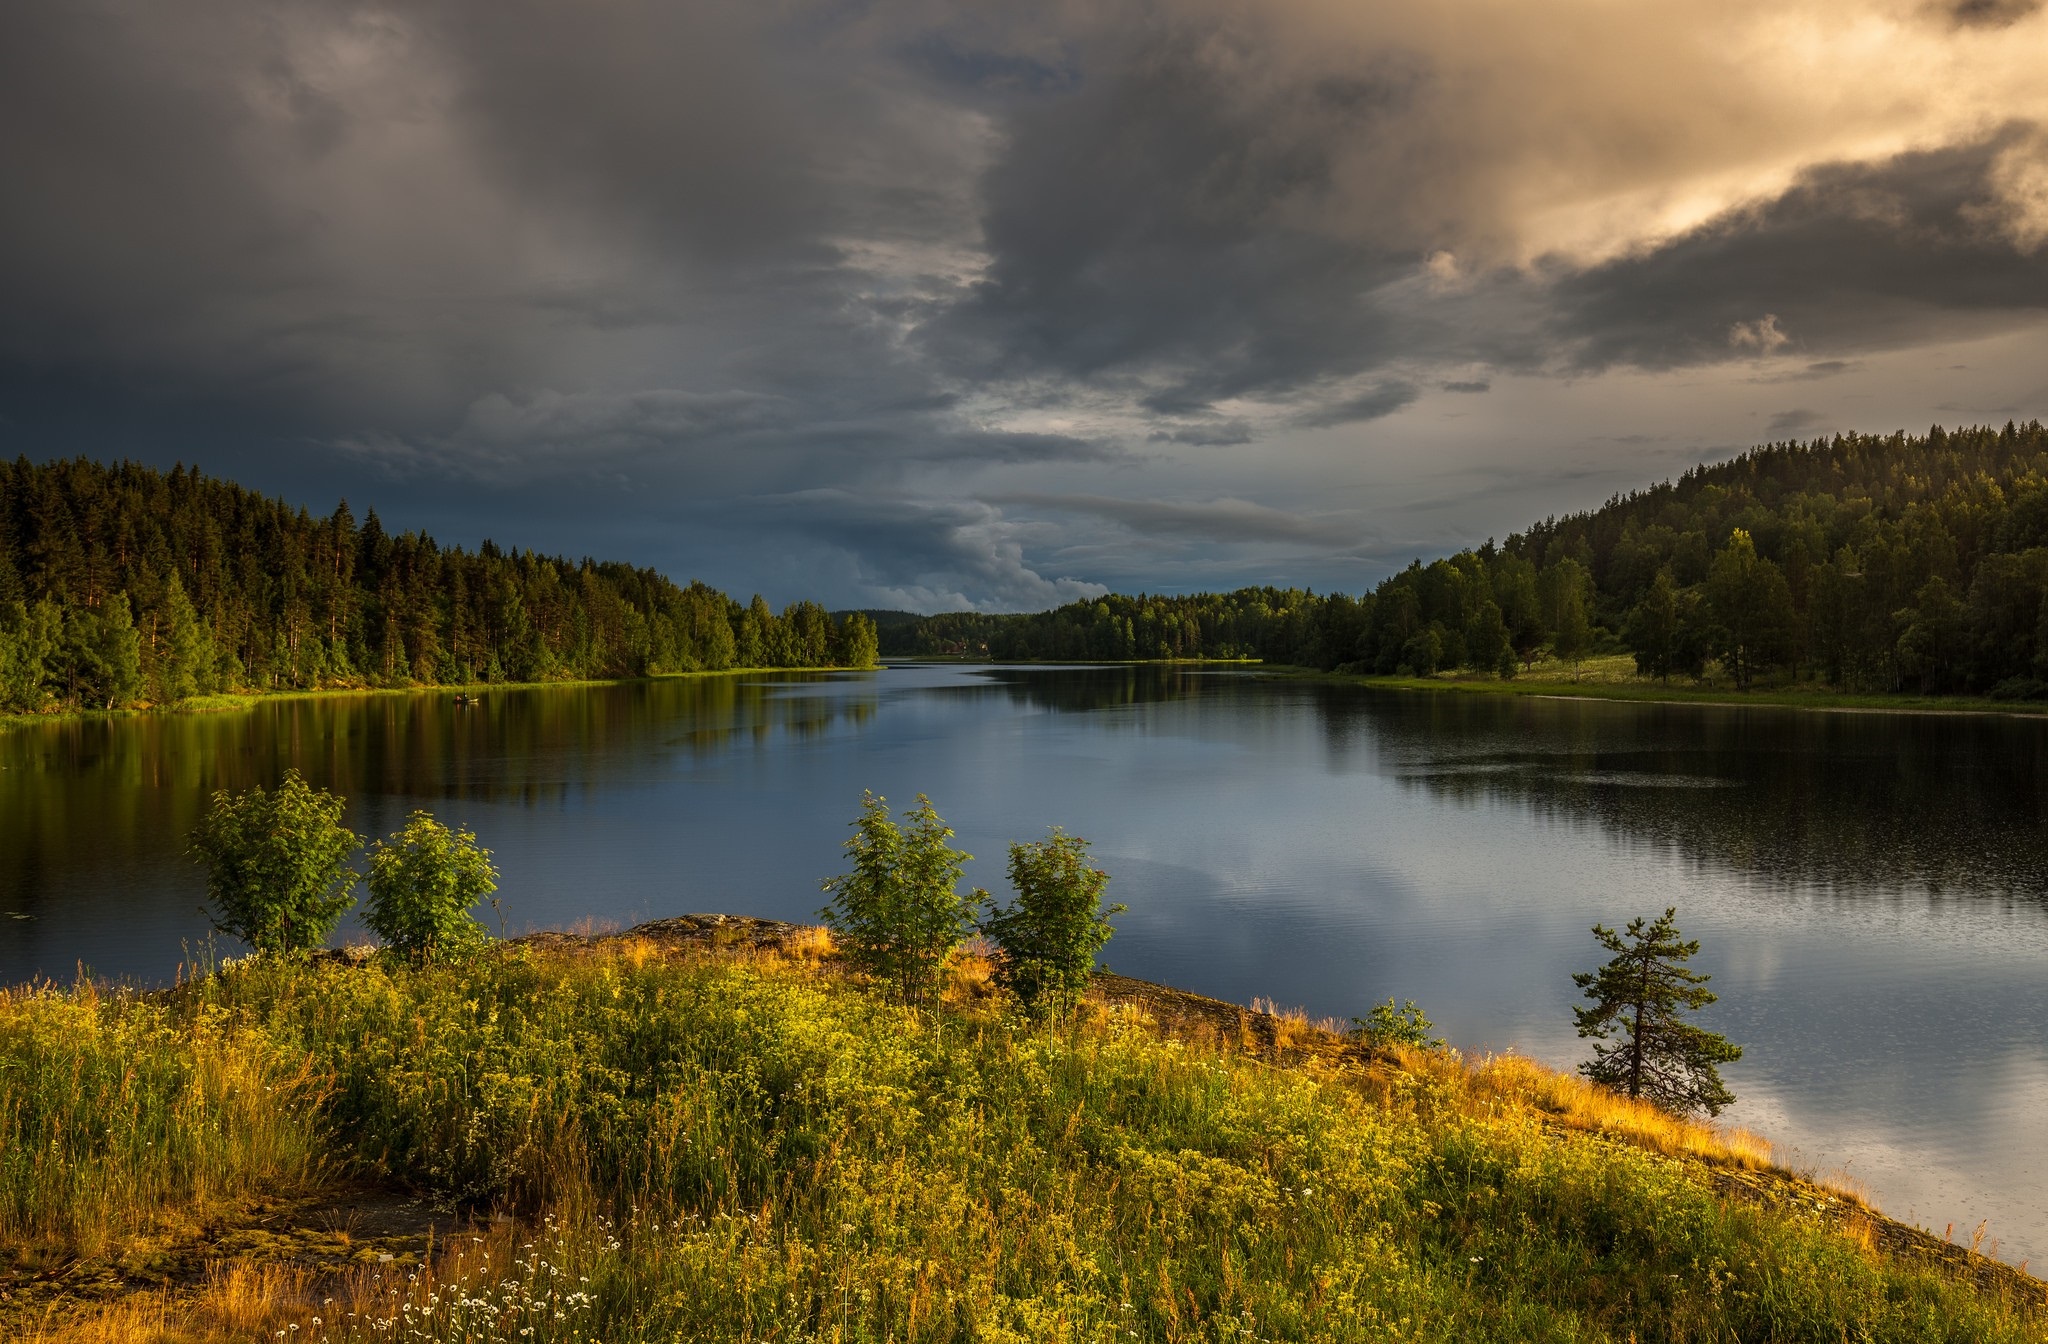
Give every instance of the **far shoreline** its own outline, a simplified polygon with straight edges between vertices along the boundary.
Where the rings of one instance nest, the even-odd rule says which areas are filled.
[[[195,696],[165,704],[150,704],[110,710],[78,709],[26,714],[0,714],[0,732],[10,728],[92,721],[115,721],[161,716],[231,713],[252,709],[264,703],[299,700],[465,694],[482,699],[493,693],[542,689],[574,689],[742,675],[804,673],[872,672],[882,670],[882,662],[867,666],[835,665],[792,667],[741,667],[657,673],[632,677],[510,682],[433,683],[408,686],[343,686],[221,693]]]
[[[1245,669],[1264,679],[1335,684],[1387,691],[1508,696],[1559,700],[1606,701],[1668,706],[1740,708],[1763,707],[1835,713],[2018,717],[2030,719],[2048,717],[2048,701],[2008,701],[1979,696],[1898,695],[1773,687],[1744,691],[1715,686],[1684,686],[1633,680],[1568,680],[1548,675],[1504,680],[1477,673],[1454,673],[1426,677],[1347,672],[1243,658],[1104,659],[998,659],[984,655],[900,654],[882,656],[884,665],[919,665],[1107,668],[1129,666],[1229,667]]]
[[[115,710],[68,710],[29,714],[0,714],[0,731],[30,726],[246,711],[276,701],[462,694],[485,698],[492,693],[546,689],[570,689],[759,674],[875,672],[894,666],[1030,667],[1034,668],[1205,667],[1240,669],[1269,680],[1342,685],[1382,691],[1450,695],[1470,694],[1570,701],[1595,701],[1676,707],[1765,708],[1843,714],[2048,718],[2048,701],[2002,701],[1979,696],[1894,695],[1776,687],[1749,690],[1607,680],[1572,681],[1550,676],[1504,680],[1477,673],[1441,674],[1427,677],[1347,672],[1243,658],[1095,659],[997,659],[985,655],[885,654],[870,666],[742,667],[659,673],[633,677],[511,682],[476,682],[402,686],[347,686],[221,693]]]

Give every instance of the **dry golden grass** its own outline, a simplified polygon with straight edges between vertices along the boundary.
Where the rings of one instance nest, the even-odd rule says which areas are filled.
[[[1343,1037],[1344,1025],[1332,1018],[1312,1018],[1301,1008],[1283,1007],[1273,1000],[1254,998],[1251,1005],[1253,1012],[1264,1016],[1272,1032],[1271,1048],[1278,1052],[1289,1053],[1309,1049]]]
[[[779,956],[786,960],[806,965],[815,966],[836,956],[836,948],[830,931],[822,926],[804,926],[783,939],[777,949]]]
[[[994,981],[994,946],[978,935],[967,940],[949,957],[946,966],[946,978],[942,993],[942,1002],[951,1007],[965,1007],[981,1004],[995,997],[998,991]]]
[[[1743,1128],[1718,1126],[1673,1115],[1649,1103],[1630,1099],[1576,1075],[1561,1073],[1521,1056],[1507,1054],[1488,1057],[1466,1067],[1469,1091],[1477,1098],[1530,1106],[1566,1127],[1616,1138],[1665,1155],[1697,1158],[1720,1165],[1749,1170],[1772,1169],[1773,1152],[1767,1140]],[[1404,1052],[1404,1063],[1415,1068],[1412,1056],[1421,1052]]]
[[[204,1282],[190,1295],[178,1297],[166,1290],[133,1294],[78,1320],[45,1323],[28,1336],[23,1344],[238,1344],[277,1337],[279,1331],[316,1338],[323,1327],[338,1324],[342,1313],[364,1297],[364,1275],[355,1272],[340,1281],[284,1264],[236,1262],[209,1266]]]

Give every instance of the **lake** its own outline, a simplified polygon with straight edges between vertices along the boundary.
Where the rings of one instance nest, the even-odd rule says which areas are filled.
[[[1587,929],[1674,906],[1723,1000],[1701,1016],[1748,1051],[1724,1076],[1741,1101],[1723,1117],[1769,1135],[1794,1162],[1856,1180],[1891,1214],[1967,1240],[1981,1220],[2009,1261],[2048,1254],[2048,721],[2004,717],[1859,714],[1383,692],[1187,667],[1002,668],[919,665],[866,674],[750,675],[495,693],[471,710],[433,693],[269,701],[245,711],[46,724],[0,730],[0,984],[75,972],[163,981],[208,934],[202,875],[184,848],[211,790],[273,784],[287,766],[348,797],[351,827],[381,836],[419,807],[474,830],[497,856],[506,929],[611,924],[708,910],[812,921],[865,787],[904,807],[925,791],[975,855],[968,880],[1001,891],[1006,844],[1060,825],[1089,839],[1127,913],[1103,958],[1117,970],[1245,1003],[1255,996],[1343,1018],[1390,996],[1420,1002],[1446,1038],[1467,1051],[1516,1050],[1564,1067],[1581,1058],[1570,975],[1604,960]]]

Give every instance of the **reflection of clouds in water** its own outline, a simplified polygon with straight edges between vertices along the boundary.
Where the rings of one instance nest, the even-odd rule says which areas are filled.
[[[2048,1181],[2048,1165],[2042,1159],[2041,1116],[2048,1113],[2048,1058],[2039,1049],[2016,1046],[1975,1066],[1980,1086],[1942,1090],[1942,1104],[1932,1110],[1906,1097],[1894,1108],[1850,1110],[1820,1104],[1796,1091],[1756,1084],[1723,1119],[1767,1134],[1812,1136],[1801,1146],[1779,1144],[1778,1157],[1793,1166],[1844,1178],[1862,1192],[1881,1192],[1880,1205],[1887,1214],[1940,1234],[1952,1223],[1957,1241],[1968,1242],[1980,1221],[1987,1223],[1985,1250],[2013,1262],[2039,1257],[2045,1249],[2038,1230],[2040,1193]],[[1983,1152],[1999,1154],[2000,1179],[1985,1184],[1981,1170],[1962,1155]],[[1967,1148],[1955,1142],[1958,1125],[1973,1131]]]

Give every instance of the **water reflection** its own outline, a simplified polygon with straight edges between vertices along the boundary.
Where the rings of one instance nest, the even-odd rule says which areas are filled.
[[[1876,886],[1978,895],[2048,896],[2048,862],[2040,844],[2048,829],[2048,723],[2030,718],[1804,713],[1779,709],[1567,703],[1455,696],[1400,696],[1325,706],[1334,730],[1346,719],[1369,718],[1380,768],[1445,800],[1503,797],[1559,819],[1590,820],[1609,832],[1641,838],[1692,859],[1803,885],[1861,892]]]
[[[1676,905],[1723,997],[1708,1023],[1750,1048],[1728,1074],[1740,1120],[1759,1125],[1819,1166],[1849,1166],[1892,1211],[1940,1226],[1988,1217],[2011,1257],[2048,1252],[2048,1181],[2040,1123],[2048,1098],[2048,723],[2022,719],[1857,715],[1384,693],[1176,667],[1000,668],[923,666],[862,675],[742,676],[495,694],[470,711],[432,694],[272,702],[235,714],[43,725],[0,733],[0,982],[69,973],[80,959],[115,975],[167,977],[184,942],[205,936],[201,875],[182,851],[210,791],[273,783],[288,766],[350,797],[349,825],[368,835],[389,832],[416,806],[473,829],[497,852],[514,929],[720,909],[800,920],[814,915],[862,789],[932,796],[973,853],[969,881],[1001,887],[1004,846],[1058,823],[1089,837],[1129,911],[1107,956],[1115,968],[1242,1001],[1261,994],[1341,1017],[1390,995],[1420,1000],[1451,1039],[1469,1048],[1514,1047],[1564,1065],[1576,1059],[1570,976],[1596,959],[1586,927]]]

